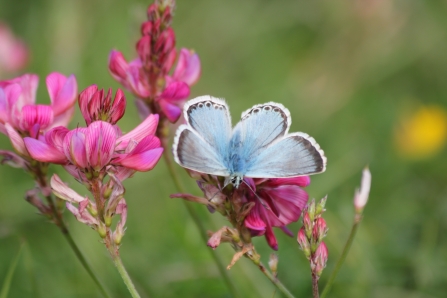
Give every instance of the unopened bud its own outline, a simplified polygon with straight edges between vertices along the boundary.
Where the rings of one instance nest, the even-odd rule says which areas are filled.
[[[314,221],[315,217],[315,213],[316,207],[315,199],[312,199],[310,203],[308,205],[308,213],[311,221]]]
[[[271,253],[270,258],[268,263],[271,271],[274,276],[276,277],[277,275],[278,257],[276,253]]]
[[[107,234],[106,226],[103,223],[99,222],[97,229],[98,232],[101,238],[105,238]]]
[[[324,208],[327,200],[327,196],[323,197],[325,198],[322,198],[316,206],[316,208],[315,212],[316,216],[321,215],[325,210]]]
[[[326,236],[327,230],[327,228],[326,223],[324,219],[320,217],[321,218],[317,218],[314,223],[312,235],[313,239],[316,243],[320,243],[322,239]]]
[[[305,233],[308,239],[311,239],[312,233],[312,222],[310,218],[309,214],[306,209],[306,211],[304,213],[303,220],[303,224],[305,231]]]
[[[307,237],[303,226],[299,231],[297,236],[297,240],[307,259],[309,259],[311,254],[310,250],[310,246],[309,241]]]
[[[321,242],[316,251],[314,255],[313,260],[314,267],[312,268],[314,273],[318,276],[321,276],[323,270],[326,266],[327,261],[328,257],[328,250],[326,244],[323,242]]]
[[[368,168],[366,167],[363,171],[360,190],[356,190],[356,192],[354,198],[354,204],[356,211],[356,213],[361,213],[366,204],[368,200],[370,190],[371,182],[371,174]]]

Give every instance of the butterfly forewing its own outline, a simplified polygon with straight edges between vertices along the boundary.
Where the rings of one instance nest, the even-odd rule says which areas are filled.
[[[246,176],[254,178],[280,178],[314,174],[324,172],[326,165],[326,158],[323,151],[313,138],[304,133],[292,133],[270,145],[260,152],[258,156],[252,159],[247,166]]]
[[[232,128],[230,115],[225,101],[209,96],[201,96],[186,103],[184,109],[184,115],[187,122],[210,146],[216,150],[219,155],[223,157],[227,154],[228,144],[230,139]]]
[[[204,173],[221,176],[229,176],[229,173],[222,159],[222,156],[201,136],[187,125],[181,125],[178,129],[174,140],[173,151],[175,161],[182,166],[189,169]]]
[[[235,128],[232,137],[232,142],[233,146],[238,145],[242,148],[241,153],[246,162],[248,162],[257,156],[265,148],[279,138],[282,138],[287,133],[291,123],[291,119],[289,110],[280,104],[271,102],[264,104],[256,105],[243,113],[240,121]]]

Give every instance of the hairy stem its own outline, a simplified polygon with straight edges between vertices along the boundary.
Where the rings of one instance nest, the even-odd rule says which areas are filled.
[[[319,294],[318,281],[319,278],[318,277],[315,273],[312,273],[312,286],[313,298],[319,298]]]
[[[342,253],[339,258],[334,269],[331,274],[325,286],[321,295],[321,298],[323,298],[327,295],[330,290],[333,283],[340,269],[344,262],[349,251],[357,231],[357,230],[362,218],[362,213],[356,213],[355,216],[354,222],[352,226],[351,231],[343,249]]]
[[[118,247],[115,245],[111,236],[111,232],[109,230],[105,239],[105,244],[109,252],[118,271],[120,275],[128,289],[130,293],[133,298],[140,298],[140,296],[133,283],[127,271],[124,266],[120,257]]]
[[[256,260],[252,260],[254,264],[256,264],[262,273],[272,282],[275,287],[277,287],[280,292],[283,293],[284,296],[289,298],[293,298],[295,297],[280,281],[277,277],[276,277],[260,262],[258,263],[254,261]]]
[[[178,191],[182,193],[186,193],[186,192],[181,183],[176,171],[171,157],[169,153],[168,146],[167,138],[162,137],[161,139],[163,143],[164,151],[163,155],[170,174]],[[214,250],[209,250],[227,287],[230,291],[233,297],[238,297],[238,295],[234,285],[227,273],[225,266],[219,258]],[[205,228],[202,224],[198,215],[192,206],[187,201],[183,201],[186,208],[189,214],[193,220],[199,231],[200,235],[205,243],[209,240]]]

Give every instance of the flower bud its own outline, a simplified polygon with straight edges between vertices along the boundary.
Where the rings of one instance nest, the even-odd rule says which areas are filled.
[[[311,221],[314,221],[315,217],[315,213],[316,209],[315,199],[312,199],[310,203],[308,205],[308,213]]]
[[[317,243],[321,242],[321,240],[325,237],[327,232],[327,228],[326,223],[324,219],[320,217],[321,218],[317,218],[314,223],[312,235],[314,241]]]
[[[357,190],[354,197],[354,203],[355,209],[358,214],[362,212],[368,200],[371,183],[371,174],[368,168],[366,167],[363,171],[361,185],[360,190]]]
[[[310,246],[309,241],[306,235],[304,227],[302,227],[299,231],[297,236],[297,240],[307,259],[309,259],[311,254],[310,250]]]
[[[323,242],[321,242],[316,251],[313,257],[313,262],[314,266],[313,266],[312,270],[317,276],[321,276],[321,274],[326,265],[328,257],[328,250],[326,244]]]
[[[304,212],[303,221],[303,225],[307,239],[311,239],[312,233],[312,222],[310,218],[309,214],[306,209]]]
[[[322,198],[316,206],[316,208],[315,212],[316,216],[321,215],[325,210],[324,208],[327,200],[327,196],[323,197],[325,198]]]

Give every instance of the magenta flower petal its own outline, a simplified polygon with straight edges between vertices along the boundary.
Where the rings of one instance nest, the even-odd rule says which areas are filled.
[[[144,138],[149,135],[154,135],[158,124],[159,116],[156,114],[151,114],[142,122],[135,128],[133,130],[122,136],[117,140],[117,150],[122,150],[126,148],[130,140],[132,140],[138,143]]]
[[[278,227],[283,226],[289,224],[298,220],[301,214],[301,212],[305,206],[308,200],[308,195],[306,191],[297,186],[284,185],[274,188],[264,188],[262,191],[269,195],[275,203],[279,216],[274,216],[272,211],[269,217],[272,225]]]
[[[67,162],[67,159],[64,153],[61,152],[55,148],[49,145],[44,142],[31,138],[27,137],[23,139],[30,156],[34,159],[42,162],[46,162],[59,164],[63,164]]]
[[[88,126],[86,134],[86,152],[89,163],[91,167],[98,171],[108,164],[114,152],[115,146],[116,136],[116,132],[113,126],[109,123],[102,121],[95,121]]]
[[[64,140],[65,137],[69,131],[66,127],[58,126],[48,131],[45,135],[45,140],[47,144],[57,149],[61,152],[63,152]]]
[[[174,80],[182,81],[191,86],[196,83],[200,76],[201,72],[201,67],[200,60],[197,54],[193,51],[184,48],[181,49],[179,59],[175,70],[173,76]]]
[[[171,101],[175,101],[185,99],[190,95],[190,90],[189,86],[185,83],[180,81],[174,81],[166,87],[160,96],[161,99],[165,99]]]
[[[37,75],[31,74],[26,74],[16,79],[18,80],[16,82],[20,84],[22,91],[22,95],[19,100],[20,102],[18,107],[19,109],[25,105],[31,105],[35,103],[36,93],[38,85],[39,79]]]
[[[16,103],[20,95],[22,90],[19,84],[18,84],[13,83],[3,87],[0,87],[0,122],[5,123],[10,121],[11,114],[11,110],[12,106]]]
[[[271,227],[267,227],[265,234],[265,235],[267,242],[271,248],[277,251],[278,249],[278,245],[277,240]]]
[[[159,103],[160,107],[163,112],[171,123],[175,123],[180,117],[182,112],[181,110],[182,109],[177,106],[168,102],[168,101],[163,99],[159,101]]]
[[[8,123],[6,123],[5,126],[8,136],[15,150],[20,154],[24,156],[28,156],[29,155],[24,142],[22,138],[18,132]]]
[[[77,96],[77,83],[74,75],[71,75],[67,78],[61,74],[54,72],[47,76],[46,82],[52,105],[55,116],[63,113],[73,106],[76,100]]]
[[[265,186],[272,187],[274,187],[282,185],[296,185],[301,187],[305,187],[309,185],[311,181],[309,176],[298,176],[300,177],[284,178],[275,178],[269,179],[265,182]]]
[[[125,158],[120,161],[120,163],[122,166],[142,172],[151,170],[157,163],[161,157],[163,152],[163,148],[158,148],[150,150],[140,153],[134,154],[130,154]]]
[[[80,203],[82,202],[86,199],[80,195],[61,180],[59,176],[55,173],[51,178],[50,183],[53,193],[58,197],[64,200],[74,203]]]
[[[114,79],[120,82],[126,81],[125,80],[127,76],[127,72],[128,64],[121,52],[114,50],[112,50],[109,55],[109,60],[108,62],[109,70]]]

